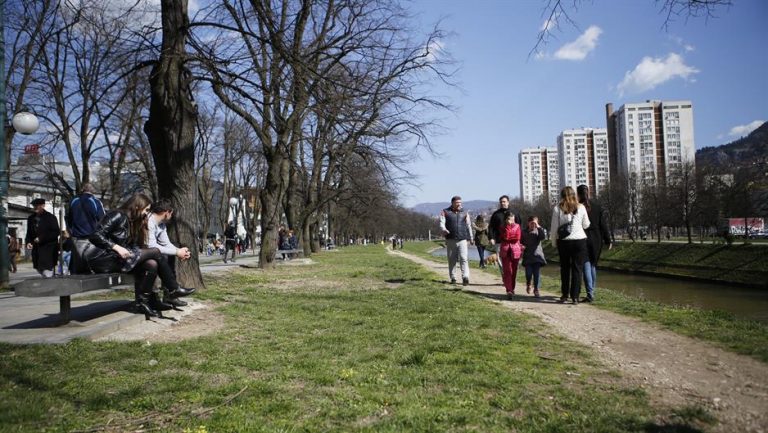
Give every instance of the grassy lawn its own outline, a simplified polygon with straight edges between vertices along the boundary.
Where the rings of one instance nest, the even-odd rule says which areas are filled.
[[[173,343],[96,343],[80,341],[54,346],[0,346],[0,432],[76,431],[259,432],[463,432],[617,432],[694,432],[714,421],[701,407],[654,408],[643,390],[626,384],[618,375],[599,364],[587,349],[552,335],[540,321],[438,283],[438,277],[407,260],[387,255],[381,246],[350,247],[313,256],[314,265],[282,266],[273,271],[243,270],[225,277],[210,278],[200,298],[218,305],[218,312],[226,317],[226,328],[214,335]]]
[[[768,362],[768,325],[757,321],[741,319],[728,312],[703,310],[688,307],[663,304],[630,296],[600,286],[600,296],[593,306],[640,318],[646,321],[659,324],[668,329],[688,336],[712,342],[725,349],[738,353],[751,356],[763,362]],[[434,242],[405,243],[405,251],[431,260],[442,261],[446,259],[433,256],[427,252],[440,245]],[[558,279],[542,276],[542,289],[560,294],[560,283]],[[485,270],[497,276],[497,270]],[[478,266],[473,261],[472,266]]]

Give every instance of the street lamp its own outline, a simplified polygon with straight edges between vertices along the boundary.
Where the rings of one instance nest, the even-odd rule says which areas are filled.
[[[8,286],[9,280],[9,257],[7,233],[8,220],[7,213],[7,201],[9,189],[9,169],[10,162],[7,158],[7,150],[11,143],[5,143],[5,128],[11,128],[21,134],[27,135],[35,133],[39,127],[39,121],[35,115],[25,110],[14,115],[9,125],[5,124],[5,89],[0,89],[0,93],[2,97],[0,101],[0,134],[0,287],[4,288]],[[4,82],[4,78],[0,82]]]

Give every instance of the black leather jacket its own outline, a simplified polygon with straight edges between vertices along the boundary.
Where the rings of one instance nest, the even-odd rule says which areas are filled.
[[[97,229],[89,238],[90,242],[95,246],[105,250],[111,250],[115,244],[127,248],[129,247],[128,242],[130,227],[128,216],[119,210],[114,210],[107,213],[102,219]]]

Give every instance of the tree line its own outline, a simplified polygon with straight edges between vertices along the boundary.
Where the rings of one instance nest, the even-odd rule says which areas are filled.
[[[318,250],[321,236],[377,236],[426,232],[416,226],[428,223],[397,205],[398,184],[413,177],[406,165],[422,152],[434,153],[429,137],[451,105],[435,95],[435,85],[452,85],[453,62],[439,46],[445,34],[438,26],[424,33],[416,29],[414,19],[398,2],[374,0],[274,0],[268,1],[222,0],[189,14],[187,0],[162,0],[159,11],[152,9],[151,2],[124,2],[38,0],[6,3],[6,85],[11,112],[28,106],[44,121],[39,139],[43,153],[69,161],[74,174],[73,181],[51,169],[45,174],[66,198],[78,194],[86,181],[97,185],[108,207],[115,207],[130,189],[141,188],[157,199],[169,199],[178,211],[172,234],[180,244],[195,245],[203,227],[226,223],[228,198],[242,194],[251,205],[251,228],[261,225],[261,267],[273,266],[278,229],[283,222],[296,231],[306,255]],[[202,285],[196,257],[179,271],[184,283]],[[6,130],[6,143],[13,143],[13,130]],[[95,161],[104,168],[96,173],[90,171]]]

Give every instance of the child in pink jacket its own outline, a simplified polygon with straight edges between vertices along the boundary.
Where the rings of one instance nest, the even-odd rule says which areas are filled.
[[[515,223],[515,218],[512,212],[505,213],[505,221],[499,228],[499,232],[501,239],[501,244],[499,248],[499,259],[501,260],[503,276],[502,277],[508,298],[511,299],[514,294],[516,276],[519,262],[522,254],[522,246],[520,242],[522,232],[519,224]]]

